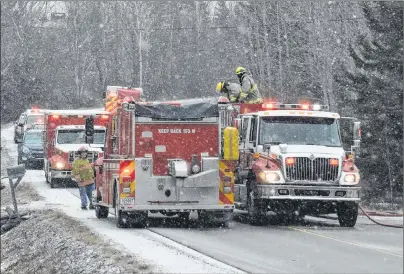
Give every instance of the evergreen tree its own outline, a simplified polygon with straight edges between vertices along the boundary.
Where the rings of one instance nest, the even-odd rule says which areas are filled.
[[[402,197],[403,189],[403,149],[402,145],[403,137],[403,126],[402,122],[403,108],[403,87],[402,83],[403,67],[403,2],[375,2],[362,4],[365,17],[368,22],[371,32],[370,36],[363,36],[359,38],[357,44],[350,46],[350,53],[355,65],[354,71],[346,71],[345,91],[350,94],[357,117],[361,119],[363,129],[361,159],[359,163],[362,174],[362,179],[368,192],[367,198],[380,197]]]

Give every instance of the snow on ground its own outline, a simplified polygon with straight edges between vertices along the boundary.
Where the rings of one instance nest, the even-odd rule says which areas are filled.
[[[113,215],[105,220],[98,220],[95,216],[94,211],[83,211],[80,207],[80,199],[65,189],[51,189],[49,185],[45,182],[45,178],[42,170],[29,170],[20,184],[30,184],[37,194],[45,198],[43,201],[37,201],[28,207],[32,208],[54,208],[77,220],[108,241],[113,242],[116,247],[129,252],[142,259],[146,265],[150,265],[155,266],[153,271],[163,273],[241,273],[241,271],[220,262],[184,246],[157,234],[146,229],[118,229],[115,225]],[[8,158],[2,161],[2,178],[3,176],[3,165],[8,165],[15,164],[17,155],[17,146],[13,140],[13,126],[9,124],[3,127],[1,141],[2,150],[7,148]],[[27,206],[21,206],[18,208],[24,208]]]

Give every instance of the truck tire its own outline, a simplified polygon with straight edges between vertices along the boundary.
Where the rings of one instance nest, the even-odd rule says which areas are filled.
[[[356,223],[358,215],[358,203],[354,202],[342,202],[337,205],[337,214],[339,222],[341,227],[354,227]]]
[[[115,189],[114,202],[115,214],[116,226],[119,228],[125,228],[129,227],[129,218],[128,214],[121,211],[118,207],[118,200],[119,202],[118,191],[116,187]]]
[[[47,164],[44,168],[45,176],[46,179],[46,183],[50,184],[48,183],[50,183],[49,172],[49,164]]]
[[[145,228],[147,225],[148,212],[146,211],[147,212],[135,213],[137,214],[132,214],[132,216],[130,216],[130,224],[132,228]]]
[[[191,222],[190,217],[190,212],[180,212],[182,213],[178,213],[178,216],[180,225],[182,225],[187,227],[189,226]]]
[[[109,213],[109,208],[104,206],[96,205],[95,208],[95,213],[97,218],[99,219],[103,219],[108,217]]]
[[[250,190],[247,201],[248,216],[248,220],[251,225],[262,225],[264,222],[266,215],[266,210],[262,204],[257,201],[257,199],[254,199],[254,192]]]
[[[52,188],[56,188],[57,184],[57,179],[53,178],[50,178],[50,187]]]
[[[230,227],[230,220],[227,220],[221,223],[222,228],[223,227],[229,229]]]

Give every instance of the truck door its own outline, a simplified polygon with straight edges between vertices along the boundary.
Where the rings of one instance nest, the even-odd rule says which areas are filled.
[[[244,174],[248,167],[248,152],[249,136],[248,132],[249,132],[250,121],[251,117],[249,116],[244,116],[242,119],[242,127],[241,132],[239,149],[240,153],[239,152],[240,157],[239,164],[239,174],[242,178]]]

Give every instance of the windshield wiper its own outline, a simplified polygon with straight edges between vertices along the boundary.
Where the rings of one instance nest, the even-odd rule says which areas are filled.
[[[315,145],[319,146],[334,147],[341,147],[338,145],[329,145],[321,144],[307,143],[303,144],[306,145]]]

